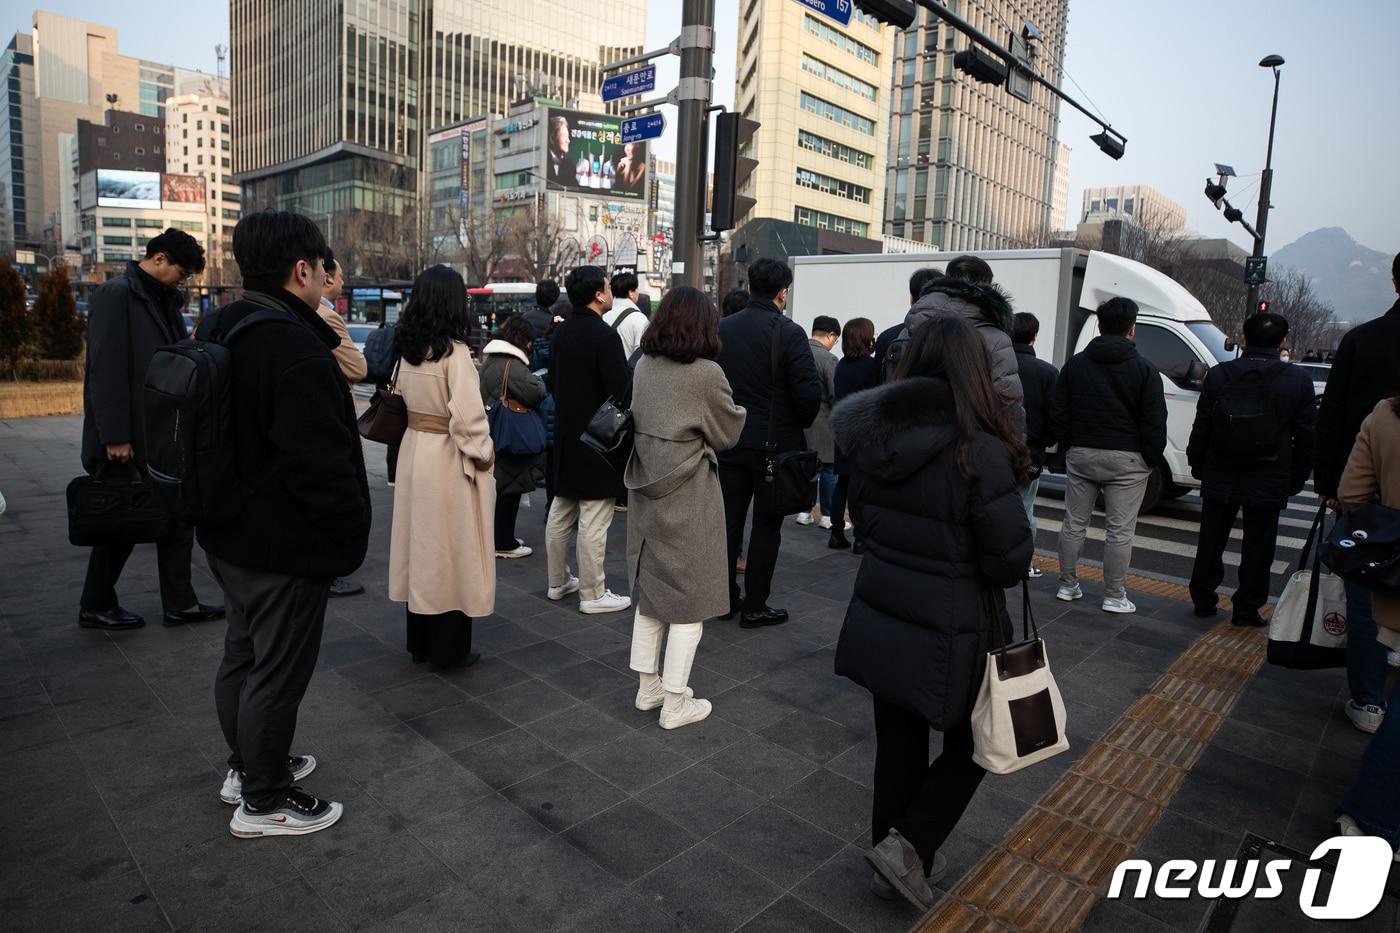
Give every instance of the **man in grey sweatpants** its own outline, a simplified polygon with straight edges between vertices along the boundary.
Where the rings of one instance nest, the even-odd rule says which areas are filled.
[[[1066,506],[1059,539],[1060,577],[1056,597],[1069,602],[1083,597],[1076,571],[1085,535],[1099,492],[1105,497],[1104,596],[1101,609],[1108,612],[1133,613],[1137,607],[1128,599],[1125,586],[1138,512],[1152,471],[1161,467],[1166,443],[1166,406],[1161,376],[1151,362],[1139,355],[1134,339],[1138,307],[1132,300],[1119,297],[1103,303],[1096,312],[1100,334],[1066,363],[1054,387],[1051,410],[1055,436],[1066,450]]]

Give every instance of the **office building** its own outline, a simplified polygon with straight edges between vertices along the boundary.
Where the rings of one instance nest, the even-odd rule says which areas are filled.
[[[1072,151],[1070,147],[1061,141],[1057,147],[1052,188],[1050,216],[1050,231],[1064,231],[1068,229],[1068,197],[1070,166]]]
[[[735,109],[762,124],[745,154],[760,163],[741,192],[758,201],[743,223],[764,219],[865,237],[879,235],[885,183],[884,165],[889,108],[889,79],[895,32],[856,8],[846,28],[791,0],[751,0],[740,5]]]
[[[364,267],[373,252],[389,250],[389,244],[364,236],[375,221],[369,216],[414,217],[420,200],[431,202],[423,151],[428,133],[486,114],[507,115],[513,103],[543,95],[566,104],[598,91],[601,64],[641,52],[645,33],[646,0],[562,0],[512,5],[508,16],[499,5],[460,0],[424,4],[371,0],[341,7],[310,25],[297,6],[269,0],[232,0],[230,12],[233,75],[234,169],[242,184],[245,210],[276,208],[302,211],[322,224],[332,242],[341,244],[352,267]]]
[[[954,54],[967,48],[969,40],[924,9],[913,24],[898,35],[892,73],[894,82],[890,103],[884,232],[929,243],[945,250],[1002,249],[1041,239],[1052,225],[1059,100],[1042,86],[1027,86],[1029,103],[1011,95],[1006,86],[982,84],[953,67]],[[1043,37],[1034,43],[1036,69],[1050,82],[1060,84],[1069,0],[966,0],[955,11],[983,33],[1004,43],[1027,22],[1033,23]]]
[[[1148,185],[1088,188],[1084,190],[1081,223],[1103,222],[1116,219],[1129,221],[1141,227],[1166,231],[1184,229],[1186,222],[1186,209]]]
[[[33,44],[31,34],[17,33],[10,40],[0,58],[0,74],[6,93],[5,107],[0,108],[0,256],[11,257],[17,241],[34,246],[28,235],[29,218],[28,178],[38,178],[40,170],[40,149],[37,136],[37,103],[34,92]]]
[[[169,173],[198,176],[204,180],[207,233],[206,281],[218,284],[230,283],[238,272],[232,254],[232,233],[241,215],[241,190],[232,173],[232,115],[226,82],[193,77],[181,87],[181,92],[165,101],[166,155],[162,169]]]

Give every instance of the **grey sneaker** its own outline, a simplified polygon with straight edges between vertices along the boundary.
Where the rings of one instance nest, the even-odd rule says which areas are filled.
[[[890,901],[895,900],[898,896],[898,891],[877,871],[872,874],[871,891],[876,897]],[[925,876],[929,883],[937,883],[945,876],[948,868],[946,859],[941,852],[935,854],[929,874]]]
[[[922,860],[914,847],[896,831],[892,829],[881,843],[865,853],[865,857],[880,875],[903,897],[922,911],[930,910],[935,904],[935,897],[923,872]]]
[[[1056,598],[1063,601],[1073,601],[1083,598],[1083,593],[1081,587],[1077,583],[1071,586],[1067,586],[1062,584],[1058,587],[1056,594]]]
[[[230,822],[230,834],[240,838],[256,838],[264,836],[309,834],[328,828],[343,816],[343,806],[339,802],[323,801],[294,787],[289,790],[281,805],[267,810],[254,810],[241,801]]]
[[[242,794],[243,774],[230,768],[220,792],[220,798],[223,803],[230,805],[236,805],[240,802]],[[317,766],[317,762],[314,756],[291,756],[288,760],[288,768],[292,773],[294,781],[300,781],[313,772]]]

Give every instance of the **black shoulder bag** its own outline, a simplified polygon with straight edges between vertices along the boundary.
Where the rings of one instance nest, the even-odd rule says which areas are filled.
[[[776,438],[777,403],[780,390],[779,382],[781,329],[783,322],[781,315],[774,325],[771,349],[771,390],[765,453],[763,480],[755,496],[770,513],[785,515],[811,511],[817,496],[817,481],[821,468],[818,453],[811,449],[802,449],[778,453]]]

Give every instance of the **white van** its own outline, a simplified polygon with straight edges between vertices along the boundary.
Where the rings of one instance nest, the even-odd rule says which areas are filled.
[[[1139,306],[1136,341],[1139,351],[1161,371],[1168,414],[1167,468],[1152,476],[1142,509],[1151,509],[1164,496],[1177,497],[1200,485],[1190,474],[1185,453],[1202,381],[1209,367],[1235,358],[1234,346],[1213,323],[1203,305],[1170,277],[1141,263],[1102,252],[1066,248],[953,253],[840,255],[792,257],[794,278],[787,313],[807,331],[817,315],[831,315],[843,323],[856,316],[872,319],[877,333],[903,320],[909,308],[908,279],[917,268],[943,269],[957,255],[977,255],[992,267],[995,283],[1009,295],[1014,310],[1034,313],[1041,323],[1036,354],[1060,367],[1099,333],[1094,308],[1117,295],[1133,299]],[[1052,456],[1051,468],[1061,461]]]

